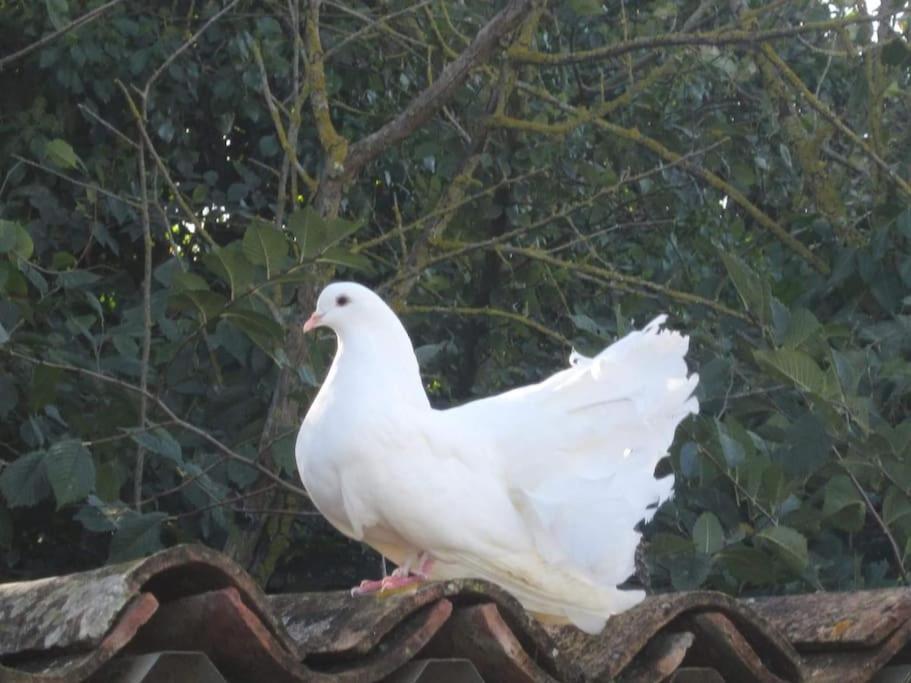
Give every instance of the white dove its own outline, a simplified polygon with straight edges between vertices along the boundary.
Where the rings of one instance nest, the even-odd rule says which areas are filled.
[[[693,393],[699,377],[686,371],[687,337],[660,328],[666,317],[658,317],[641,331],[632,332],[590,359],[573,354],[571,366],[538,383],[446,410],[433,410],[425,393],[411,340],[397,316],[375,293],[357,283],[339,282],[325,287],[304,330],[327,326],[337,334],[338,348],[330,370],[303,423],[296,442],[296,460],[301,478],[316,507],[342,534],[368,544],[399,566],[393,575],[380,581],[364,581],[355,593],[404,586],[425,579],[484,578],[510,591],[529,611],[549,620],[569,621],[591,634],[600,631],[609,617],[642,601],[645,592],[616,588],[633,573],[639,521],[650,518],[659,502],[672,496],[673,476],[655,480],[655,464],[668,453],[678,422],[699,408]]]

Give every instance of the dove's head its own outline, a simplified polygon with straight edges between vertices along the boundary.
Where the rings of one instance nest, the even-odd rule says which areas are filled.
[[[366,287],[353,282],[336,282],[327,286],[318,297],[316,309],[304,325],[304,331],[307,332],[317,327],[329,327],[338,334],[363,326],[371,327],[380,324],[390,316],[395,319],[394,314],[379,296]]]

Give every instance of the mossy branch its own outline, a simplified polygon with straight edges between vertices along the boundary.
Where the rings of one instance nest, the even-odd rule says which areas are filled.
[[[911,184],[896,173],[871,146],[846,125],[828,106],[812,93],[795,72],[787,65],[770,45],[762,45],[760,49],[764,57],[772,63],[788,83],[795,88],[808,104],[844,135],[863,150],[870,158],[904,194],[911,196]]]
[[[733,29],[722,29],[710,32],[676,33],[637,38],[617,42],[604,47],[573,52],[547,53],[517,46],[510,49],[509,56],[514,62],[547,66],[557,66],[599,61],[620,56],[634,51],[672,47],[699,46],[755,45],[763,42],[817,32],[831,31],[845,26],[883,20],[889,17],[887,13],[882,15],[850,17],[807,23],[797,26],[760,31]]]

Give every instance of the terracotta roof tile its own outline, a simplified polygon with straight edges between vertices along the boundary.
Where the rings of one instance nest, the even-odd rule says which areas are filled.
[[[265,596],[247,574],[224,556],[200,546],[180,546],[144,559],[69,576],[0,585],[0,683],[66,683],[111,677],[115,670],[199,666],[204,655],[227,680],[370,682],[392,677],[397,681],[425,681],[448,671],[476,680],[533,683],[604,681],[620,678],[627,681],[869,681],[891,662],[907,658],[911,645],[911,591],[902,589],[738,600],[710,591],[651,596],[638,607],[611,619],[603,633],[592,637],[568,626],[541,626],[501,589],[480,581],[439,582],[374,597],[353,598],[346,592]],[[194,658],[168,657],[137,659],[140,655],[174,651],[203,653]]]

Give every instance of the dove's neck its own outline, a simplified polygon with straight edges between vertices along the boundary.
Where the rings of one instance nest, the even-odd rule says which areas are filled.
[[[415,406],[430,406],[422,384],[418,364],[410,338],[401,323],[396,319],[394,325],[383,325],[355,331],[337,330],[338,348],[327,381],[331,378],[343,385],[351,386],[361,395],[375,399],[402,402]]]

